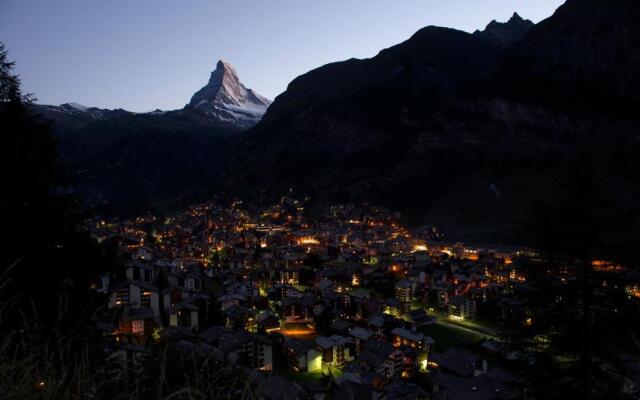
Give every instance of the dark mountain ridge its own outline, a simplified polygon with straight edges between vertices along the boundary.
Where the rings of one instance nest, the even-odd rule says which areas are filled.
[[[640,105],[640,3],[633,0],[569,0],[556,11],[552,17],[540,22],[506,52],[502,68],[499,74],[506,92],[512,97],[567,110],[614,114],[618,116],[633,117]]]
[[[509,47],[512,44],[518,40],[535,25],[532,21],[523,19],[516,13],[514,13],[510,20],[504,23],[497,22],[496,20],[491,21],[483,31],[478,30],[474,32],[474,36],[481,38],[503,48]]]
[[[634,105],[638,95],[637,76],[639,2],[623,1],[570,0],[548,19],[531,29],[517,14],[506,24],[491,23],[483,33],[470,34],[450,29],[426,27],[405,42],[385,50],[372,59],[329,64],[296,78],[282,95],[276,99],[260,123],[244,135],[232,152],[234,168],[225,175],[227,190],[265,200],[292,187],[324,201],[372,201],[403,211],[409,223],[437,223],[461,239],[510,242],[526,241],[526,229],[538,203],[553,198],[567,170],[586,143],[595,162],[593,178],[605,196],[614,199],[635,224],[638,216],[632,212],[637,196],[638,167],[638,122],[632,114],[610,109],[612,105]]]

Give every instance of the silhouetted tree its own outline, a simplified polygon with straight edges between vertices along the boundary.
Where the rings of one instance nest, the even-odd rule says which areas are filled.
[[[3,276],[10,280],[0,295],[15,308],[38,312],[38,323],[55,321],[60,313],[87,306],[87,301],[75,301],[67,296],[72,292],[79,293],[88,291],[90,279],[102,263],[98,245],[87,235],[80,234],[77,228],[79,219],[75,202],[61,194],[65,179],[62,166],[57,156],[56,141],[51,134],[50,125],[33,112],[31,105],[32,97],[22,93],[19,79],[12,71],[14,63],[9,61],[5,47],[0,43],[0,194],[0,219],[3,231],[3,245],[0,254],[0,272],[9,272]],[[59,302],[59,296],[63,291],[68,294],[62,298],[68,300]]]

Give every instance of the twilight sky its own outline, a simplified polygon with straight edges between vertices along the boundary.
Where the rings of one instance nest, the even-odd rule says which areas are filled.
[[[447,26],[471,32],[486,25],[490,20],[506,21],[515,11],[536,23],[552,14],[562,0],[228,0],[0,0],[0,41],[4,42],[22,78],[25,91],[34,93],[42,105],[74,102],[104,108],[122,108],[138,112],[183,107],[195,91],[205,84],[218,59],[225,59],[235,66],[243,84],[270,98],[277,96],[293,78],[326,63],[355,57],[364,58],[374,56],[379,50],[406,40],[417,30],[428,25]]]

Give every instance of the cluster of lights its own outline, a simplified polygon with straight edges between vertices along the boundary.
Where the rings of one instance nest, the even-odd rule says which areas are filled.
[[[317,239],[313,237],[305,237],[298,240],[298,245],[319,245],[320,243],[321,242]]]
[[[412,251],[412,252],[427,251],[428,251],[428,249],[426,245],[414,245]]]
[[[637,285],[633,285],[626,288],[626,290],[629,296],[637,298],[640,298],[640,286],[636,284]]]

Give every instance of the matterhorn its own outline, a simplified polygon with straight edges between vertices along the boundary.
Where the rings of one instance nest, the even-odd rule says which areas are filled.
[[[270,100],[245,87],[240,81],[236,70],[230,63],[220,60],[217,64],[216,69],[212,72],[208,83],[193,95],[188,106],[197,108],[221,122],[230,124],[240,128],[247,129],[258,123],[271,103]]]

